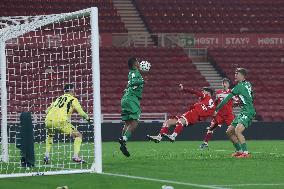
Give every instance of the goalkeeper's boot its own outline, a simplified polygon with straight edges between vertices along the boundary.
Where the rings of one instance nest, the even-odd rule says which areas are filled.
[[[203,150],[208,148],[209,147],[208,143],[204,142],[200,145],[200,149],[204,149]]]
[[[163,137],[167,138],[170,142],[174,142],[175,140],[175,136],[167,134],[163,134]]]
[[[233,157],[236,157],[244,153],[241,151],[236,151],[230,155]]]
[[[122,137],[118,139],[118,143],[119,142],[121,146],[120,147],[121,152],[127,157],[131,156],[130,155],[130,154],[127,149],[126,145],[126,141],[125,140],[124,141]]]
[[[162,140],[162,136],[161,135],[153,136],[147,135],[146,138],[150,141],[155,141],[153,142],[158,143]]]
[[[73,162],[80,163],[86,163],[86,161],[79,157],[73,157],[72,160]]]
[[[45,164],[49,164],[49,160],[50,162],[49,157],[45,156],[43,160],[44,165]]]

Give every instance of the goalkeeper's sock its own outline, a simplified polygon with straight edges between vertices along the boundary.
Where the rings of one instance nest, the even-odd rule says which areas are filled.
[[[244,144],[240,144],[241,148],[243,152],[248,152],[246,143],[242,143]]]
[[[82,138],[78,137],[77,136],[74,140],[74,157],[76,157],[77,158],[80,151],[81,144],[82,142]]]
[[[123,139],[124,141],[128,141],[131,137],[132,134],[131,131],[127,130],[126,131],[123,136]]]
[[[45,156],[48,157],[49,157],[49,156],[53,142],[53,137],[49,136],[47,136],[46,141],[46,149]]]
[[[163,126],[160,131],[159,134],[161,135],[170,133],[169,132],[169,128],[165,126]]]
[[[242,151],[242,148],[240,143],[233,143],[234,147],[235,147],[236,151]]]

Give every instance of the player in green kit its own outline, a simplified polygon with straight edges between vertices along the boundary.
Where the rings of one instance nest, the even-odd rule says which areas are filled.
[[[123,96],[121,100],[121,107],[122,111],[121,113],[122,121],[124,121],[124,126],[122,132],[122,136],[118,140],[121,146],[120,147],[121,152],[127,157],[131,156],[126,147],[126,143],[130,138],[135,129],[137,128],[141,113],[140,102],[142,98],[143,87],[144,85],[144,80],[141,74],[140,73],[140,66],[138,60],[133,57],[128,60],[129,73],[128,74],[128,84],[124,92]]]
[[[228,128],[226,132],[226,133],[232,142],[236,150],[236,152],[232,154],[233,157],[240,158],[248,158],[250,157],[250,153],[248,151],[247,147],[243,133],[244,130],[250,126],[256,114],[255,107],[254,109],[253,102],[253,93],[252,86],[250,82],[246,81],[247,70],[243,68],[237,68],[235,74],[235,79],[238,83],[232,90],[232,91],[216,108],[215,115],[217,114],[218,110],[220,110],[233,96],[237,95],[241,101],[242,105],[242,108],[240,113],[236,117]]]

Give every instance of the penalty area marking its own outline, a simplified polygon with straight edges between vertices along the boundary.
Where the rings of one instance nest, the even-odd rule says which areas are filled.
[[[149,181],[165,183],[172,184],[183,185],[188,186],[192,186],[200,188],[218,189],[229,189],[229,188],[221,186],[205,185],[196,184],[192,183],[185,182],[181,182],[169,180],[159,179],[150,178],[137,176],[125,175],[121,174],[105,173],[101,173],[101,174],[110,176],[123,177],[133,179],[141,180],[145,180]]]

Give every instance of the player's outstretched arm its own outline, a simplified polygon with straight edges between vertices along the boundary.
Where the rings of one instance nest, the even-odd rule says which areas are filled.
[[[204,97],[204,94],[201,92],[193,89],[183,88],[185,87],[181,84],[179,84],[180,89],[185,92],[190,93],[202,98]]]
[[[225,99],[223,99],[221,103],[217,106],[215,111],[218,112],[218,110],[222,108],[234,95],[231,93],[229,94],[228,95]]]

